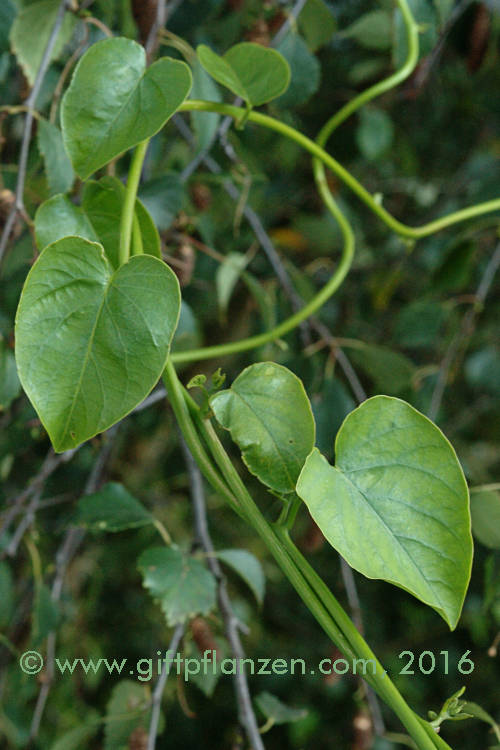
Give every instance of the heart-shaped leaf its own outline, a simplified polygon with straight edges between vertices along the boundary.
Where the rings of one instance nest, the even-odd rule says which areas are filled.
[[[50,245],[43,251],[27,277],[16,316],[16,355],[20,380],[49,435],[55,450],[59,452],[72,448],[108,428],[126,415],[146,397],[159,378],[166,362],[180,307],[179,285],[173,272],[159,259],[146,255],[134,256],[115,272],[106,257],[102,246],[79,237],[67,237]]]
[[[205,69],[212,77],[246,102],[249,107],[261,105],[281,95],[287,89],[290,79],[290,69],[288,63],[280,53],[276,51],[251,42],[242,42],[230,48],[222,57],[205,45],[199,45],[196,50],[200,62]]]
[[[138,567],[143,576],[143,584],[155,599],[158,599],[168,625],[173,626],[182,623],[198,614],[207,614],[216,604],[216,580],[200,560],[184,554],[177,547],[154,547],[146,550],[142,553],[138,561]]]
[[[43,250],[46,246],[66,236],[81,236],[88,240],[100,242],[103,246],[107,256],[114,268],[119,266],[120,220],[126,187],[116,178],[107,176],[98,181],[88,181],[84,187],[82,206],[76,206],[65,195],[57,195],[42,204],[38,209],[35,216],[35,235],[39,250]],[[142,237],[144,253],[161,258],[160,241],[158,232],[150,215],[140,201],[136,200],[135,211]]]
[[[175,112],[189,93],[192,81],[190,69],[185,63],[166,57],[158,60],[146,70],[146,58],[144,48],[132,40],[124,38],[112,38],[96,43],[89,48],[76,67],[70,84],[62,102],[61,119],[64,142],[76,172],[84,179],[122,153],[155,134]]]
[[[270,361],[249,366],[236,378],[230,389],[219,392],[211,398],[210,404],[219,423],[231,432],[232,437],[242,451],[242,457],[250,472],[257,476],[261,482],[277,492],[286,493],[294,491],[296,482],[306,458],[314,445],[315,426],[310,404],[301,381],[287,368]]]
[[[401,587],[438,611],[453,630],[458,621],[469,581],[472,561],[472,545],[468,491],[461,467],[450,443],[433,423],[405,402],[395,398],[377,396],[366,401],[346,418],[335,440],[336,466],[332,467],[316,448],[309,456],[297,482],[297,492],[307,505],[312,516],[327,539],[354,568],[370,578],[382,579]]]

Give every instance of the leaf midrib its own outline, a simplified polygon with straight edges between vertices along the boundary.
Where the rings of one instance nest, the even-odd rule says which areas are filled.
[[[434,588],[418,566],[409,552],[406,548],[400,541],[398,537],[387,524],[376,508],[370,501],[369,497],[344,473],[344,471],[336,466],[336,468],[346,480],[364,500],[367,506],[380,521],[389,534],[391,538],[395,539],[398,545],[410,561],[413,567],[435,597],[438,604],[443,612],[446,612],[446,608],[443,604],[441,598],[437,593]]]
[[[109,276],[102,298],[96,313],[95,319],[93,324],[81,369],[81,371],[68,414],[63,430],[60,443],[64,443],[68,433],[69,423],[73,414],[80,393],[81,387],[93,346],[95,334],[99,319],[107,300],[107,296],[113,280],[116,274],[116,272]]]

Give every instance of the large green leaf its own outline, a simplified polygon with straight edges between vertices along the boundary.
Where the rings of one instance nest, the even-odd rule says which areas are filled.
[[[111,160],[142,141],[154,135],[176,111],[189,93],[192,80],[190,69],[185,63],[169,58],[161,58],[146,70],[146,58],[144,48],[132,40],[124,38],[111,38],[92,45],[77,65],[70,85],[63,99],[61,111],[61,118],[64,141],[76,172],[84,179]]]
[[[31,86],[33,85],[37,73],[52,30],[54,26],[60,4],[60,0],[42,0],[28,5],[22,9],[13,22],[10,33],[10,40],[12,48]],[[51,60],[57,59],[70,39],[77,23],[77,17],[72,13],[66,12],[54,46],[51,55]]]
[[[172,626],[182,623],[198,614],[207,614],[215,606],[216,598],[216,582],[213,576],[207,569],[201,560],[184,554],[177,547],[154,547],[144,551],[138,561],[138,566],[143,576],[143,584],[150,592],[154,598],[159,600],[161,608],[165,615],[168,625]]]
[[[472,560],[472,544],[467,484],[454,450],[440,430],[424,416],[403,401],[385,396],[377,396],[366,401],[346,418],[336,438],[336,466],[332,467],[316,448],[309,456],[298,481],[297,492],[307,505],[312,516],[327,539],[354,568],[370,578],[383,579],[401,587],[435,609],[454,628],[459,618],[470,576]]]
[[[224,55],[220,56],[205,45],[198,45],[197,50],[198,58],[203,67],[212,77],[246,102],[248,106],[259,106],[281,95],[286,89],[290,80],[290,70],[287,62],[279,52],[251,42],[242,42],[231,47]]]
[[[231,436],[241,449],[243,459],[249,470],[271,489],[281,493],[292,493],[305,460],[314,445],[315,426],[310,404],[301,381],[287,368],[270,361],[249,366],[236,378],[230,389],[219,392],[212,397],[210,403],[216,417],[220,424],[231,432]]]
[[[57,195],[42,204],[35,215],[35,236],[40,250],[58,240],[70,235],[77,235],[89,240],[100,242],[103,246],[107,256],[114,268],[119,266],[120,221],[126,187],[116,178],[107,176],[98,181],[89,180],[85,185],[81,207],[74,205],[65,195]],[[142,237],[144,253],[161,258],[161,249],[159,234],[149,213],[139,200],[136,200],[135,211]]]
[[[67,237],[48,246],[42,253],[27,277],[16,316],[16,354],[20,380],[58,452],[72,448],[113,425],[139,404],[155,385],[165,365],[180,309],[180,294],[177,278],[162,261],[147,255],[134,256],[115,272],[105,255],[102,246],[79,237]]]
[[[98,492],[89,495],[85,495],[78,501],[76,523],[80,524],[93,531],[118,532],[127,529],[139,527],[154,523],[154,518],[138,500],[129,493],[123,485],[115,482],[106,483]]]

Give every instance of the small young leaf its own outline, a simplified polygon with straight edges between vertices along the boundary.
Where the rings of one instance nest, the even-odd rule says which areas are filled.
[[[216,583],[215,579],[202,562],[194,557],[183,554],[180,550],[174,547],[153,547],[142,553],[138,561],[138,567],[143,576],[143,584],[155,599],[158,599],[168,625],[173,626],[182,623],[198,614],[205,615],[215,606],[216,598]]]
[[[265,579],[261,564],[257,558],[246,550],[234,549],[218,551],[217,555],[221,561],[230,567],[246,582],[253,593],[259,605],[261,605],[263,601],[265,590]]]
[[[483,490],[476,492],[471,491],[471,505],[472,527],[473,535],[483,544],[488,547],[495,549],[500,549],[500,492]]]
[[[249,107],[258,106],[267,102],[281,95],[287,88],[290,78],[290,72],[288,64],[281,54],[275,50],[250,42],[242,42],[230,48],[224,55],[220,56],[205,45],[199,45],[196,50],[200,63],[212,77],[246,102]]]
[[[306,458],[314,445],[315,427],[310,404],[301,381],[287,368],[270,361],[249,366],[236,378],[230,389],[222,391],[211,397],[210,404],[220,425],[230,431],[232,437],[242,451],[242,457],[249,470],[263,483],[277,492],[288,493],[293,491],[299,474]]]
[[[44,159],[45,169],[48,183],[51,194],[65,193],[71,189],[75,177],[71,163],[68,156],[65,151],[63,143],[61,131],[55,125],[44,119],[40,118],[38,122],[38,129],[37,133],[39,149]]]
[[[12,49],[18,60],[31,87],[38,71],[52,30],[54,26],[60,4],[59,0],[43,0],[27,5],[21,10],[13,22],[10,33],[10,38]],[[78,20],[73,13],[66,12],[51,55],[51,60],[57,59],[71,38]]]
[[[198,388],[204,388],[207,378],[205,374],[201,373],[195,375],[191,378],[187,384],[187,389]]]
[[[43,251],[26,279],[16,317],[16,356],[20,380],[49,434],[55,450],[59,452],[72,448],[108,428],[125,416],[147,396],[163,372],[179,313],[180,297],[178,281],[172,271],[159,259],[146,255],[135,256],[114,272],[101,246],[79,237],[67,237],[50,245]]]
[[[19,381],[14,354],[4,343],[0,338],[0,412],[9,407],[12,402],[19,394],[21,390],[21,386]]]
[[[309,456],[297,484],[297,492],[307,505],[312,516],[327,539],[352,567],[370,578],[382,579],[401,587],[438,611],[453,630],[458,622],[470,576],[472,560],[472,544],[467,484],[454,450],[439,429],[423,415],[401,400],[384,396],[377,396],[366,401],[346,418],[335,441],[336,467],[330,466],[316,448]]]
[[[84,179],[122,153],[158,132],[179,107],[190,92],[192,80],[190,69],[185,63],[169,58],[160,58],[146,70],[146,55],[143,47],[130,39],[122,38],[111,38],[99,42],[91,46],[76,66],[71,83],[63,98],[61,110],[61,119],[64,142],[76,172]]]
[[[78,501],[75,523],[83,525],[91,531],[117,532],[131,528],[135,528],[153,523],[154,518],[135,497],[134,497],[119,483],[112,482],[103,486],[98,492],[84,496]]]
[[[273,724],[283,724],[298,721],[304,718],[308,713],[306,709],[298,709],[290,707],[285,704],[275,696],[265,691],[258,694],[255,699],[256,704],[268,720],[272,720]]]

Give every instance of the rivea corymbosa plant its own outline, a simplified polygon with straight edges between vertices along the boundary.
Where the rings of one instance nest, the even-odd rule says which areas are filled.
[[[370,398],[348,415],[335,438],[335,466],[315,446],[315,421],[303,384],[289,369],[271,361],[249,364],[227,389],[205,389],[202,377],[190,385],[202,385],[203,402],[196,401],[180,381],[175,367],[250,350],[279,339],[321,308],[341,285],[353,263],[355,233],[330,191],[325,172],[329,168],[394,233],[413,242],[469,218],[500,209],[500,199],[466,208],[415,228],[402,224],[324,149],[330,136],[353,112],[410,76],[418,60],[418,29],[406,0],[397,0],[406,33],[407,57],[396,72],[351,100],[324,125],[316,141],[256,108],[283,94],[289,84],[290,68],[279,52],[251,42],[238,43],[220,57],[206,45],[198,46],[196,65],[240,99],[240,105],[189,98],[193,79],[190,64],[164,56],[147,66],[144,48],[127,38],[109,38],[91,45],[77,64],[61,104],[61,128],[66,152],[84,184],[80,206],[61,193],[41,205],[34,220],[39,256],[26,278],[16,317],[16,359],[21,382],[57,452],[68,451],[111,427],[138,406],[162,377],[183,438],[206,480],[237,514],[258,533],[306,606],[348,661],[372,660],[377,668],[364,676],[383,701],[394,710],[419,750],[450,748],[437,731],[443,718],[458,717],[462,705],[456,695],[430,722],[417,715],[408,705],[330,590],[291,540],[294,522],[303,503],[328,541],[353,568],[369,578],[382,579],[400,587],[436,611],[453,630],[458,623],[469,581],[473,554],[468,488],[454,449],[437,426],[402,399],[380,395]],[[203,348],[169,352],[182,305],[178,278],[162,259],[157,228],[137,195],[143,163],[149,142],[176,112],[230,116],[237,128],[265,127],[298,144],[310,155],[318,191],[339,227],[343,245],[335,270],[321,290],[293,315],[258,335]],[[171,590],[183,560],[179,552],[168,546],[146,550],[139,562],[146,587],[160,600],[170,626],[210,606],[211,582],[207,581],[180,612]],[[216,427],[226,429],[241,451],[244,466],[283,504],[279,518],[271,523],[255,502],[223,446]],[[92,175],[134,149],[126,185],[110,174],[95,180]],[[202,564],[192,565],[189,576],[208,575]],[[471,665],[466,653],[461,663],[464,674]]]

